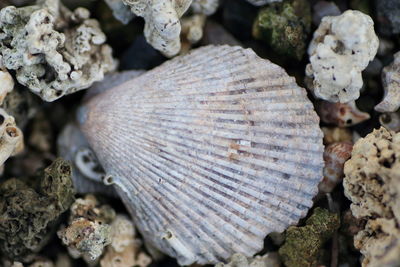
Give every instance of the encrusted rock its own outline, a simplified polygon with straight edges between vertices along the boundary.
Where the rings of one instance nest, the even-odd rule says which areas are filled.
[[[346,103],[334,103],[326,101],[322,101],[318,103],[316,110],[321,119],[324,123],[333,124],[340,127],[347,127],[355,125],[360,123],[366,120],[371,119],[369,113],[363,112],[359,110],[354,101]]]
[[[105,267],[121,267],[130,266],[147,267],[152,261],[150,257],[141,250],[142,242],[136,235],[136,234],[133,222],[126,216],[122,215],[117,215],[111,225],[111,229],[112,233],[111,235],[112,239],[111,243],[106,249],[102,258],[100,262],[100,266]]]
[[[336,214],[330,213],[326,210],[320,208],[316,208],[311,216],[306,220],[306,225],[302,227],[292,226],[287,229],[285,243],[280,247],[279,252],[280,257],[285,265],[288,267],[294,267],[315,266],[317,263],[317,256],[324,243],[328,240],[339,227],[340,223],[339,216]]]
[[[116,66],[110,46],[104,44],[106,39],[99,27],[99,23],[93,19],[89,19],[90,12],[83,8],[78,8],[73,12],[64,7],[59,0],[38,0],[36,5],[19,8],[9,6],[0,10],[0,53],[3,57],[3,64],[8,69],[15,70],[17,80],[43,99],[47,101],[53,101],[63,96],[89,87],[92,83],[103,79],[104,73],[113,70]]]
[[[382,82],[384,89],[384,98],[379,104],[375,106],[375,110],[382,112],[393,112],[400,108],[400,52],[397,52],[394,56],[394,62],[387,67],[383,68],[382,75]]]
[[[106,205],[100,205],[97,200],[93,195],[87,195],[84,199],[80,198],[73,203],[70,209],[71,212],[68,226],[58,231],[58,235],[62,240],[64,244],[68,246],[68,250],[71,256],[75,258],[83,257],[88,262],[92,262],[98,259],[102,253],[105,246],[111,243],[111,228],[110,224],[115,217],[115,213],[113,209]]]
[[[281,266],[281,264],[277,253],[275,252],[271,252],[261,256],[256,256],[250,259],[243,255],[238,253],[233,255],[230,260],[227,264],[221,263],[216,264],[215,267],[277,267]]]
[[[71,167],[68,162],[61,159],[57,159],[41,174],[34,178],[27,179],[26,183],[22,180],[13,178],[5,181],[0,186],[0,228],[0,249],[5,256],[15,260],[28,261],[31,259],[32,253],[38,252],[47,242],[56,221],[60,214],[67,210],[74,200],[74,193],[71,178]]]
[[[317,30],[315,31],[313,39],[308,49],[308,53],[310,56],[310,63],[306,68],[306,74],[309,78],[308,87],[312,90],[316,97],[333,102],[341,102],[343,103],[355,100],[359,97],[361,88],[363,84],[361,72],[367,67],[369,62],[374,58],[377,52],[379,41],[374,31],[374,24],[372,19],[368,16],[358,11],[349,10],[338,16],[332,16],[324,17]]]
[[[354,146],[351,159],[346,162],[344,170],[345,176],[343,184],[345,191],[345,195],[352,201],[351,210],[355,218],[367,221],[365,226],[354,238],[354,245],[364,255],[363,266],[397,266],[400,261],[400,231],[399,227],[400,223],[400,133],[395,133],[387,130],[382,127],[378,130],[375,130],[364,138],[359,139]]]
[[[9,115],[0,107],[0,166],[4,164],[4,163],[9,157],[17,154],[23,150],[24,148],[23,133],[16,125],[14,117]]]
[[[189,7],[193,0],[173,0],[169,1],[161,0],[123,0],[125,4],[129,5],[133,13],[138,16],[143,17],[145,21],[145,27],[144,32],[146,39],[153,47],[161,52],[167,57],[171,57],[179,53],[181,47],[180,38],[181,26],[180,19]]]
[[[311,9],[308,0],[288,0],[281,3],[272,4],[260,10],[253,26],[253,36],[257,39],[263,40],[270,45],[273,50],[280,54],[301,60],[305,52],[307,41],[311,26]]]

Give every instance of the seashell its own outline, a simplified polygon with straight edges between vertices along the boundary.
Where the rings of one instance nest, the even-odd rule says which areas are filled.
[[[326,146],[336,142],[346,142],[344,141],[352,142],[353,138],[353,136],[352,132],[349,128],[331,127],[321,127],[322,132],[323,130],[324,136],[323,142]]]
[[[72,180],[77,193],[96,193],[100,192],[103,194],[110,196],[116,196],[114,188],[106,186],[102,183],[102,180],[105,175],[99,168],[97,160],[92,156],[90,147],[85,137],[75,123],[72,122],[67,124],[59,135],[57,141],[57,145],[58,155],[66,160],[70,161],[73,165],[72,172]],[[91,155],[87,160],[83,160],[85,153]]]
[[[368,113],[360,111],[356,105],[354,101],[346,103],[334,103],[326,101],[321,101],[318,105],[317,109],[317,113],[320,115],[321,121],[329,124],[333,124],[340,127],[349,127],[362,122],[369,119],[371,117]]]
[[[400,73],[399,75],[400,69],[400,52],[394,53],[394,62],[384,68],[382,72],[382,84],[384,88],[384,95],[383,99],[380,103],[375,106],[375,110],[379,112],[394,112],[399,109],[400,105]]]
[[[228,259],[235,253],[241,253],[249,257],[262,249],[265,236],[271,232],[281,232],[304,216],[313,204],[312,199],[318,190],[318,184],[322,178],[323,158],[322,132],[319,127],[319,120],[307,95],[283,69],[267,60],[260,59],[252,50],[239,47],[219,46],[207,46],[191,51],[188,55],[178,57],[134,79],[94,97],[78,110],[78,118],[82,130],[104,169],[112,178],[115,187],[131,214],[135,223],[146,242],[178,260],[180,265],[215,263]]]
[[[353,145],[351,142],[337,142],[327,146],[324,153],[324,157],[325,165],[323,173],[324,173],[324,177],[319,185],[319,189],[321,192],[328,193],[332,192],[338,183],[342,182],[344,174],[344,164],[351,156]]]
[[[400,130],[400,113],[398,112],[391,112],[389,113],[384,113],[379,116],[379,121],[381,125],[387,129],[395,132],[399,132]]]

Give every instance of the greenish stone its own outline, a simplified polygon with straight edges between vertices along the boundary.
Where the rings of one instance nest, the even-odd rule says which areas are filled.
[[[297,267],[316,266],[318,257],[322,247],[326,241],[330,239],[335,231],[340,227],[340,220],[339,215],[330,212],[324,209],[316,208],[311,216],[306,220],[306,225],[302,227],[292,226],[287,229],[285,242],[279,250],[279,254],[286,267]]]
[[[308,37],[310,33],[312,21],[310,3],[306,0],[292,0],[271,4],[259,11],[258,15],[253,24],[253,37],[259,40],[266,42],[275,52],[287,57],[301,60],[305,53],[307,44]]]
[[[67,210],[74,200],[74,192],[71,177],[71,165],[62,159],[57,159],[47,168],[41,174],[24,181],[20,179],[13,178],[5,181],[0,184],[0,251],[7,257],[13,260],[22,261],[28,261],[46,244],[58,218],[61,214]]]

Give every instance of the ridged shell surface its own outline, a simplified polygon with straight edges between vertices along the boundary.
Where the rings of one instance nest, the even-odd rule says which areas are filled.
[[[236,252],[251,256],[263,248],[263,240],[269,232],[281,232],[304,216],[312,205],[312,198],[317,192],[317,186],[322,177],[323,159],[322,133],[319,127],[319,119],[306,95],[306,91],[296,85],[294,78],[289,77],[282,68],[257,56],[252,50],[226,46],[206,46],[193,51],[187,55],[176,58],[138,77],[93,98],[81,108],[78,116],[84,133],[104,168],[113,178],[117,190],[131,213],[138,228],[147,242],[186,265],[196,262],[201,264],[218,262],[227,259]]]

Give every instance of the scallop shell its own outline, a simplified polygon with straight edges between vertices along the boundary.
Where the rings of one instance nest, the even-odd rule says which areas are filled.
[[[319,127],[319,119],[306,95],[306,91],[296,85],[294,78],[289,77],[282,68],[258,57],[252,50],[226,46],[207,46],[192,51],[187,55],[178,57],[134,79],[94,97],[79,110],[78,117],[81,127],[102,165],[113,180],[116,188],[131,214],[145,241],[178,260],[179,264],[186,265],[196,262],[201,264],[218,262],[227,259],[235,253],[251,256],[263,248],[263,240],[269,232],[281,232],[304,216],[313,204],[312,199],[318,190],[317,186],[322,177],[323,161],[322,133]]]

